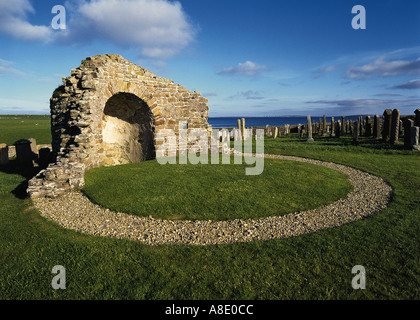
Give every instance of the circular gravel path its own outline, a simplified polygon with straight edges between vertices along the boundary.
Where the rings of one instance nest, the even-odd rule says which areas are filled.
[[[141,217],[123,213],[116,213],[92,203],[80,192],[70,192],[54,199],[46,198],[34,199],[34,204],[40,211],[42,216],[57,222],[61,226],[91,235],[134,240],[151,245],[174,244],[207,245],[257,241],[286,238],[311,233],[316,231],[335,227],[361,219],[386,208],[391,196],[392,189],[384,180],[378,177],[350,167],[333,163],[291,156],[271,155],[264,155],[264,157],[305,162],[324,166],[338,171],[347,175],[354,189],[344,199],[340,199],[326,206],[320,208],[278,216],[255,219],[223,221],[180,221],[157,219],[150,217]]]

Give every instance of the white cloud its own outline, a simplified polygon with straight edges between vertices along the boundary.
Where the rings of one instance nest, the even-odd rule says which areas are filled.
[[[6,0],[0,0],[0,33],[24,40],[38,40],[47,41],[51,38],[52,30],[49,26],[33,25],[27,21],[27,13],[35,14],[35,11],[31,4],[28,0],[16,0],[12,1]]]
[[[399,60],[389,61],[385,59],[385,56],[381,56],[372,62],[362,66],[349,68],[347,71],[347,78],[352,79],[367,79],[373,77],[373,76],[388,77],[404,75],[415,75],[420,74],[420,58],[413,60]]]
[[[53,41],[57,43],[72,44],[99,40],[106,41],[121,47],[127,47],[139,50],[140,56],[157,59],[167,59],[178,53],[189,45],[193,41],[197,31],[184,11],[180,2],[165,0],[83,0],[65,3],[67,25],[65,30],[54,31],[51,26],[34,25],[28,22],[28,14],[35,14],[35,10],[29,0],[0,0],[0,33],[4,34],[23,40],[30,40]]]
[[[120,46],[138,48],[142,56],[157,59],[166,59],[178,53],[193,41],[196,31],[190,22],[180,3],[166,0],[94,0],[80,2],[68,23],[68,35],[72,41],[82,40],[95,40],[99,39],[109,41]]]
[[[244,63],[240,63],[236,66],[226,68],[221,71],[217,72],[217,74],[222,75],[247,76],[255,76],[259,74],[261,70],[267,70],[268,68],[264,65],[259,65],[251,61],[247,61]]]
[[[243,99],[250,100],[261,100],[266,99],[257,91],[249,90],[247,91],[239,92],[235,95],[228,97],[227,100]]]
[[[319,68],[314,72],[312,78],[316,78],[314,79],[320,78],[320,77],[336,70],[336,66],[334,65],[330,65],[325,67]]]
[[[18,70],[13,67],[14,63],[11,61],[0,59],[0,75],[3,74],[11,74],[20,75],[24,75],[24,73],[23,72]]]

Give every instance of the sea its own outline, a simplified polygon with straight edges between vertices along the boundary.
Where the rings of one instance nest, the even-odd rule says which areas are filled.
[[[245,117],[245,127],[265,127],[266,125],[275,126],[279,126],[287,124],[291,125],[302,124],[307,124],[307,116],[284,116],[282,117]],[[242,118],[236,117],[208,117],[208,123],[214,128],[230,128],[237,127],[237,120]],[[345,120],[357,120],[359,116],[357,115],[353,115],[349,116],[345,116]],[[319,122],[320,117],[312,116],[311,118],[312,122]],[[334,121],[341,120],[341,116],[334,116]],[[326,117],[326,122],[331,122],[331,117]],[[366,115],[361,115],[364,117]]]

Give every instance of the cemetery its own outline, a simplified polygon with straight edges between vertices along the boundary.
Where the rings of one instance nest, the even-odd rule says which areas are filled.
[[[53,93],[51,106],[51,144],[45,134],[39,135],[32,123],[33,132],[5,129],[0,135],[1,218],[0,235],[9,264],[0,274],[2,280],[17,269],[24,276],[11,287],[8,281],[0,281],[0,296],[11,298],[49,299],[57,296],[48,283],[44,283],[45,261],[55,261],[68,267],[75,278],[59,295],[65,299],[178,299],[195,297],[201,299],[396,299],[417,298],[419,280],[416,256],[419,248],[419,143],[420,109],[414,109],[412,114],[400,114],[398,108],[384,110],[383,114],[358,116],[357,120],[346,119],[345,115],[332,117],[308,115],[306,123],[280,126],[248,127],[245,118],[238,119],[237,127],[214,130],[208,123],[208,108],[206,99],[167,79],[160,78],[117,55],[87,57]],[[160,165],[156,159],[161,149],[179,158],[180,142],[185,150],[200,151],[200,159],[216,150],[219,157],[232,157],[229,162],[187,163]],[[243,156],[243,145],[250,142],[252,146],[263,146],[264,169],[257,175],[245,175],[245,161],[235,164],[233,156]],[[349,290],[351,266],[364,263],[370,278],[370,290]],[[20,246],[28,251],[18,256],[12,254]],[[168,144],[168,136],[177,140],[177,148]],[[142,279],[137,289],[129,285],[138,278]],[[130,271],[127,275],[117,273],[121,266]],[[0,118],[2,124],[12,120]]]

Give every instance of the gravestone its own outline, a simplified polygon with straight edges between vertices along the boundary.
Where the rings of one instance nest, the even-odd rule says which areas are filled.
[[[410,119],[405,119],[404,124],[404,148],[407,149],[411,149],[411,129],[414,125],[414,121]]]
[[[397,145],[399,140],[399,131],[400,117],[400,113],[398,109],[394,109],[392,112],[391,132],[390,140],[391,144]]]
[[[334,117],[331,117],[331,137],[335,137],[335,124]]]
[[[382,136],[384,142],[386,142],[390,141],[391,133],[392,114],[392,110],[390,109],[386,109],[383,114]]]
[[[341,121],[339,120],[338,119],[336,128],[336,132],[335,134],[337,138],[340,138],[341,132]]]
[[[247,137],[247,133],[245,129],[245,118],[242,118],[242,134],[243,140],[246,140]]]
[[[359,121],[358,119],[359,125],[358,124],[359,129],[359,136],[363,136],[364,132],[364,122],[362,116],[359,116]]]
[[[372,134],[372,124],[370,116],[366,116],[366,126],[365,135],[366,137],[370,137]]]
[[[341,119],[342,126],[341,135],[345,135],[346,133],[346,127],[345,116],[342,116]]]
[[[274,139],[276,139],[278,135],[278,127],[275,127],[274,135]]]
[[[415,113],[415,117],[414,126],[420,127],[420,109],[417,109],[413,112]]]
[[[307,124],[308,130],[308,137],[307,141],[310,142],[314,141],[314,140],[312,136],[312,128],[311,117],[309,114],[307,117],[308,126]]]
[[[326,119],[326,115],[323,115],[322,130],[322,135],[325,136],[327,135],[327,126]]]
[[[7,165],[9,162],[9,156],[8,145],[3,143],[1,143],[0,146],[0,165]]]
[[[379,139],[381,136],[381,120],[378,114],[374,116],[373,133],[373,138],[375,139]]]
[[[355,121],[353,124],[353,143],[354,145],[358,145],[359,143],[358,139],[359,137],[359,121]]]
[[[269,136],[269,126],[267,123],[265,130],[265,132],[266,136]]]
[[[420,128],[417,126],[413,126],[415,127],[411,127],[411,131],[410,138],[411,136],[410,146],[412,150],[420,151],[419,138],[419,130]]]
[[[31,148],[31,144],[30,140],[22,139],[15,142],[17,161],[19,165],[26,166],[33,166],[33,153]]]

